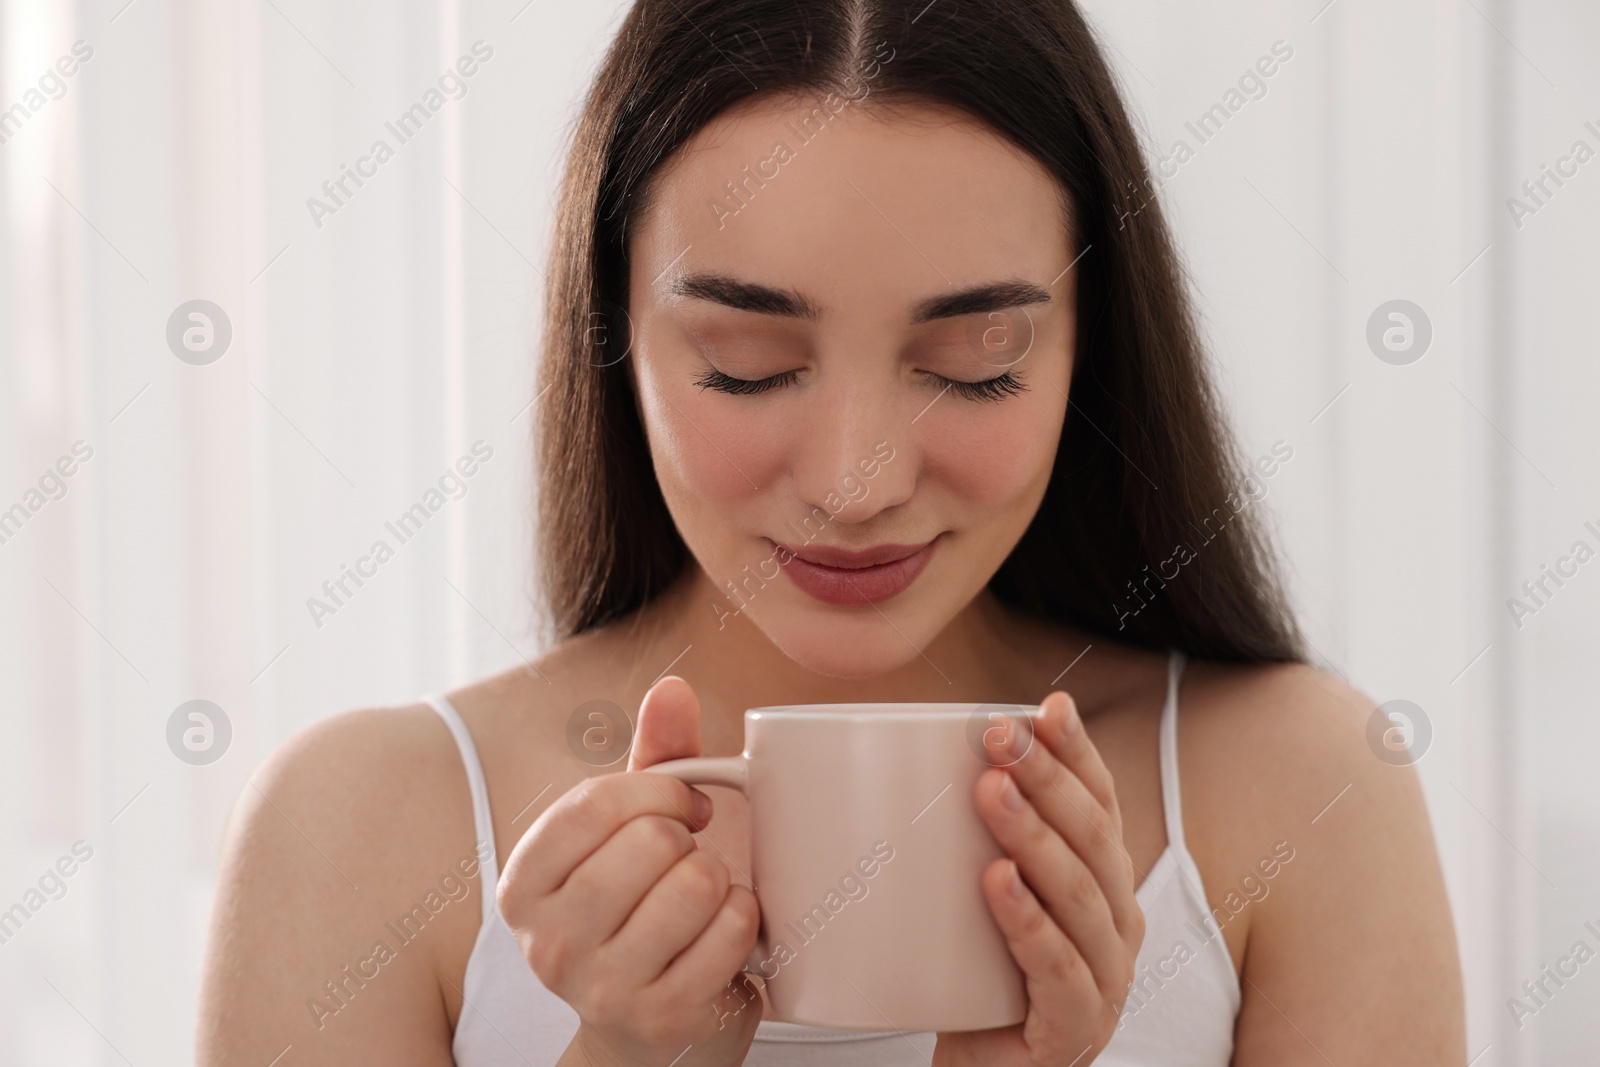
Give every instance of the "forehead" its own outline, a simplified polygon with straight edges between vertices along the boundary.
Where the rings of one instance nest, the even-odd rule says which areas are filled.
[[[632,289],[637,301],[644,286],[659,294],[675,274],[703,270],[724,271],[752,281],[797,289],[816,299],[826,314],[868,303],[900,307],[947,288],[1019,275],[1048,285],[1070,261],[1063,191],[1057,181],[1031,156],[976,120],[953,108],[920,102],[845,101],[844,97],[772,97],[748,101],[716,118],[676,152],[654,179],[649,207],[630,237]]]

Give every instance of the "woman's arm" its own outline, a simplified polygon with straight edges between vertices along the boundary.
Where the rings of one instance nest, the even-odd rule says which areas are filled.
[[[440,976],[441,949],[471,941],[481,913],[480,880],[463,874],[462,859],[476,872],[470,800],[460,760],[445,728],[427,708],[354,712],[320,722],[291,738],[260,768],[241,792],[224,846],[204,967],[196,1061],[203,1065],[273,1063],[292,1047],[282,1063],[299,1065],[369,1063],[450,1065],[450,1029]]]
[[[1232,779],[1236,810],[1250,810],[1250,844],[1234,829],[1233,865],[1281,840],[1293,849],[1293,859],[1278,870],[1265,897],[1248,904],[1249,923],[1241,981],[1242,1004],[1235,1035],[1235,1067],[1377,1063],[1458,1066],[1466,1062],[1463,995],[1454,928],[1426,807],[1415,768],[1384,763],[1367,744],[1371,702],[1337,680],[1310,670],[1292,669],[1273,673],[1238,703],[1240,720],[1213,733],[1209,744],[1229,748],[1256,769],[1254,774]]]

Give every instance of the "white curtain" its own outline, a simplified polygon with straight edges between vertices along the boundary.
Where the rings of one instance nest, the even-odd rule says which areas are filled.
[[[297,728],[346,708],[403,702],[515,664],[544,647],[531,602],[531,354],[560,153],[580,96],[626,6],[616,0],[446,0],[433,4],[322,4],[301,0],[0,0],[0,723],[0,1022],[0,1063],[189,1063],[203,931],[224,823],[252,768]],[[1600,162],[1573,162],[1576,140],[1600,151],[1600,13],[1583,0],[1332,0],[1098,0],[1088,6],[1136,108],[1193,276],[1223,386],[1247,454],[1293,449],[1266,486],[1302,617],[1323,663],[1376,699],[1421,707],[1432,736],[1420,768],[1441,846],[1468,979],[1470,1048],[1478,1064],[1569,1064],[1600,1043],[1600,980],[1584,972],[1518,1027],[1505,1002],[1588,933],[1600,895],[1595,656],[1600,565],[1560,564],[1580,539],[1600,549],[1600,504],[1592,419],[1600,366],[1592,357]],[[1420,360],[1385,361],[1368,342],[1368,320],[1395,299],[1423,309],[1432,337]],[[1540,567],[1579,569],[1557,586]]]

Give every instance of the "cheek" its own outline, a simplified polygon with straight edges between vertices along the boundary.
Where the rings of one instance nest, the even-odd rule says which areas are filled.
[[[737,410],[736,406],[719,402],[721,395],[705,393],[696,388],[665,389],[647,380],[644,384],[642,402],[657,476],[671,501],[673,488],[691,503],[727,504],[751,499],[772,482],[781,465],[787,447],[772,421]]]
[[[957,401],[973,408],[923,442],[925,470],[941,472],[942,479],[958,492],[960,499],[976,509],[998,509],[1030,502],[1048,481],[1060,435],[1062,413],[1057,406],[1044,403],[1019,405],[1016,398],[991,407],[980,407],[968,401]]]

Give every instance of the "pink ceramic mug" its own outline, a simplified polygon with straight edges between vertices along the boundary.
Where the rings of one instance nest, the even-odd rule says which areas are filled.
[[[766,706],[745,711],[745,751],[737,757],[679,759],[644,769],[690,782],[742,789],[750,805],[752,878],[762,917],[762,934],[746,968],[761,976],[778,1020],[841,1029],[962,1031],[1001,1027],[1023,1021],[1027,1005],[1024,982],[983,897],[979,876],[1002,852],[973,806],[973,788],[983,769],[1019,758],[1004,743],[1014,734],[1030,745],[1037,706],[933,703]]]

